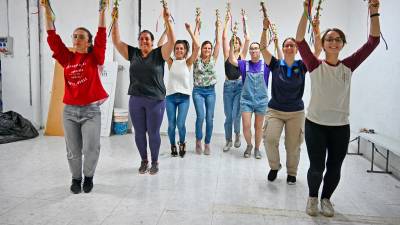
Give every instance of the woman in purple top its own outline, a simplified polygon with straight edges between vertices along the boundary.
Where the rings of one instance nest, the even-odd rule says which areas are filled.
[[[244,155],[245,158],[249,158],[253,147],[251,140],[252,139],[251,128],[251,122],[252,114],[255,113],[255,120],[254,124],[255,132],[255,136],[254,155],[256,159],[261,159],[259,148],[262,138],[262,132],[263,120],[266,112],[268,101],[268,94],[267,90],[269,70],[268,66],[260,59],[260,44],[256,42],[251,43],[249,49],[251,60],[237,60],[234,55],[234,42],[237,40],[231,40],[232,45],[230,49],[229,62],[234,66],[239,67],[240,72],[242,77],[243,85],[240,103],[240,110],[242,113],[243,131],[247,146]]]
[[[306,213],[311,216],[318,216],[318,197],[319,189],[323,178],[324,182],[321,197],[321,211],[324,216],[330,217],[334,215],[334,211],[330,199],[339,182],[342,163],[346,155],[350,134],[349,117],[349,108],[351,79],[353,71],[369,56],[379,43],[380,39],[379,10],[379,0],[369,0],[369,10],[371,22],[370,31],[370,35],[367,42],[356,52],[343,60],[339,60],[339,54],[346,43],[346,39],[344,33],[339,29],[335,28],[327,30],[322,37],[322,45],[325,52],[325,60],[320,60],[313,55],[304,39],[307,23],[306,13],[302,15],[298,27],[296,39],[301,56],[310,74],[311,84],[311,97],[306,117],[305,126],[305,137],[310,164],[307,176],[309,191],[309,196],[306,209]],[[307,1],[304,2],[304,12],[308,7]],[[323,174],[326,166],[326,172]]]

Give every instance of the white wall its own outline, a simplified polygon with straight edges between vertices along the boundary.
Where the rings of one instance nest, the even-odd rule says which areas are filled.
[[[0,11],[1,17],[0,24],[0,36],[10,36],[14,38],[14,52],[13,56],[7,56],[1,55],[2,65],[2,85],[3,111],[13,110],[32,121],[38,128],[41,123],[40,107],[39,72],[38,68],[40,63],[37,60],[39,55],[37,51],[39,44],[37,40],[38,32],[37,22],[33,22],[37,19],[37,14],[32,14],[36,9],[31,5],[32,1],[22,0],[8,0],[8,8],[5,0],[0,0]],[[7,11],[9,19],[9,24],[7,24]],[[28,30],[28,20],[31,27]],[[28,17],[28,7],[29,9],[29,20]],[[9,27],[9,34],[6,28]],[[33,58],[28,55],[31,54]],[[29,44],[31,45],[29,49]]]
[[[394,29],[398,16],[395,10],[400,4],[394,0],[382,1],[381,19],[383,32],[390,45],[390,51],[384,51],[382,43],[366,62],[356,71],[353,83],[351,110],[351,120],[352,128],[363,127],[370,127],[396,137],[400,136],[399,104],[395,104],[400,97],[397,87],[400,81],[399,75],[399,60],[396,54],[399,47],[395,42],[399,34],[398,30]],[[31,120],[34,116],[29,101],[29,83],[26,79],[29,68],[29,63],[27,55],[27,39],[26,0],[9,0],[10,20],[10,35],[14,37],[16,51],[13,58],[2,56],[3,76],[3,97],[5,109],[19,112]],[[337,0],[335,1],[324,1],[321,22],[321,30],[330,27],[339,27],[347,34],[349,41],[342,54],[343,57],[354,51],[366,40],[366,6],[364,1],[355,1]],[[70,35],[76,26],[85,26],[94,33],[97,27],[98,1],[90,1],[71,0],[67,1],[51,1],[57,17],[56,23],[57,31],[67,45],[71,43]],[[225,11],[225,1],[203,0],[184,1],[180,0],[170,0],[169,4],[176,23],[175,28],[177,38],[191,40],[184,28],[184,22],[194,22],[194,11],[197,6],[202,8],[202,28],[200,40],[214,40],[214,10],[218,8],[223,18]],[[266,1],[272,21],[278,24],[279,35],[282,39],[289,36],[295,36],[297,24],[302,10],[301,1],[286,0],[274,1]],[[54,65],[54,61],[46,41],[47,34],[41,33],[41,50],[41,98],[42,126],[46,122]],[[120,1],[120,25],[121,39],[131,45],[137,46],[138,21],[137,14],[137,1]],[[253,41],[258,41],[262,25],[262,15],[259,11],[259,0],[244,1],[240,0],[232,0],[233,19],[240,21],[240,9],[245,8],[249,18],[249,28]],[[161,12],[160,0],[142,0],[142,29],[148,29],[154,32],[157,41],[161,33],[163,19],[159,19],[159,32],[156,32],[155,26]],[[115,51],[114,57],[124,68],[118,75],[115,103],[116,107],[128,108],[129,63]],[[216,86],[217,98],[214,126],[214,133],[224,133],[223,127],[224,117],[222,99],[222,92],[224,79],[222,49],[217,65],[218,82]],[[2,19],[6,13],[4,5],[6,0],[0,0],[0,35],[5,36],[6,20]],[[187,122],[187,132],[194,132],[195,116],[193,105],[191,105]],[[307,106],[309,98],[309,81],[307,81],[304,99]],[[167,129],[167,121],[165,115],[162,127],[164,133]],[[41,24],[42,33],[45,30]],[[377,65],[372,64],[376,59]]]
[[[399,29],[396,29],[400,16],[397,10],[400,6],[399,1],[393,0],[381,1],[380,19],[382,32],[389,46],[388,52],[382,39],[380,44],[367,60],[355,71],[352,81],[351,110],[350,122],[353,130],[358,130],[361,128],[368,128],[373,129],[377,132],[396,139],[400,140],[400,76],[400,60],[399,56],[400,48],[398,44],[399,38]],[[352,47],[352,51],[366,41],[369,30],[367,30],[367,16],[366,3],[362,1],[351,1],[351,8],[361,10],[354,10],[352,13],[353,20],[350,21],[350,32],[347,32],[349,40],[349,44],[346,48]]]

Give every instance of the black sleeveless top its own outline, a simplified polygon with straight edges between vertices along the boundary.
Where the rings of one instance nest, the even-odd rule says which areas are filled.
[[[242,76],[241,75],[241,74],[238,67],[236,67],[229,62],[229,57],[225,62],[224,66],[225,68],[225,74],[229,81],[230,80],[235,80]],[[239,56],[238,60],[240,60],[242,58]]]

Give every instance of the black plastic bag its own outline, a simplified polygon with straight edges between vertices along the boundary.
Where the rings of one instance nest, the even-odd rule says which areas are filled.
[[[12,111],[7,112],[3,113],[0,112],[0,144],[1,144],[23,140],[30,139],[38,136],[39,134],[38,132],[29,120],[26,119],[17,113]]]

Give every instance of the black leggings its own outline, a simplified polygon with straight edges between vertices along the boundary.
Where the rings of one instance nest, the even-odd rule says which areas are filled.
[[[326,126],[317,124],[306,119],[305,124],[305,138],[310,164],[307,176],[310,197],[318,197],[318,192],[323,178],[324,180],[321,198],[325,198],[330,199],[340,180],[341,168],[344,159],[346,155],[350,136],[350,125],[338,126]],[[323,177],[323,173],[325,169],[325,163],[326,162],[326,174]],[[326,153],[328,153],[327,160],[325,161],[326,157]]]

